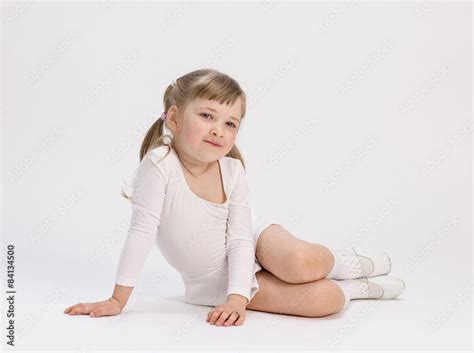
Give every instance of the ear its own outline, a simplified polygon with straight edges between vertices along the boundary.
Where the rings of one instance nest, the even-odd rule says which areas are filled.
[[[176,130],[178,125],[178,113],[177,115],[178,110],[176,105],[173,105],[168,109],[166,118],[167,124],[167,126],[171,129],[174,134]]]

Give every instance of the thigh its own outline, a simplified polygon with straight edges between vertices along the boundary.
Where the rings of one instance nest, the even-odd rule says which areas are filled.
[[[305,283],[293,284],[283,281],[268,271],[262,270],[256,273],[259,289],[248,305],[246,309],[282,314],[310,317],[318,317],[333,314],[341,310],[344,304],[344,297],[342,292],[338,286],[329,280],[325,279]]]
[[[277,224],[273,224],[266,227],[262,227],[262,231],[259,235],[255,235],[256,243],[256,258],[260,266],[267,271],[270,272],[282,280],[291,283],[303,283],[325,278],[333,267],[334,261],[331,251],[325,245],[308,242],[293,235],[283,227]]]
[[[272,224],[262,229],[259,235],[255,237],[257,241],[256,244],[256,254],[259,260],[265,261],[270,255],[279,257],[279,259],[284,260],[287,256],[299,251],[305,251],[312,243],[308,242],[293,235],[281,225],[277,224]]]

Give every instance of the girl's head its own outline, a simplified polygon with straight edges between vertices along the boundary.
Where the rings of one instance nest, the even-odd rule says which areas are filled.
[[[166,88],[163,99],[166,115],[165,122],[161,119],[157,120],[148,131],[141,146],[140,155],[140,161],[149,150],[165,144],[163,130],[163,122],[172,131],[173,137],[170,144],[179,154],[183,154],[196,161],[202,163],[212,162],[224,156],[240,159],[244,166],[244,162],[236,145],[235,140],[245,114],[246,106],[246,96],[239,84],[232,78],[225,74],[213,69],[201,69],[189,73],[175,80],[175,85],[171,84]],[[219,145],[217,147],[206,141],[210,141]]]

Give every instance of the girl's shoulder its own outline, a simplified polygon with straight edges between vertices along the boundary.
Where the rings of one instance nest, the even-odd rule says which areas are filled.
[[[227,172],[228,177],[233,180],[233,183],[237,182],[237,181],[241,176],[242,173],[245,177],[245,170],[241,161],[242,160],[235,158],[226,156],[221,159],[224,161]]]
[[[167,145],[160,145],[160,146],[153,148],[148,151],[149,153],[158,154],[166,154],[170,149],[171,151],[171,147]]]
[[[169,151],[170,152],[171,152],[171,148],[166,145],[162,145],[157,147],[156,147],[148,151],[147,154],[150,154],[151,157],[163,157],[167,155]]]
[[[160,178],[167,186],[167,181],[169,180],[168,163],[166,156],[168,150],[168,146],[160,146],[147,151],[133,173],[131,185],[127,184],[127,189],[123,186],[122,191],[125,195],[133,195],[133,191],[135,183],[147,182],[156,177]],[[131,192],[125,192],[128,188]]]
[[[168,162],[169,157],[168,156],[171,152],[171,148],[165,145],[163,145],[154,148],[148,151],[143,158],[143,160],[148,160],[152,162],[156,165],[164,168],[165,166]]]
[[[227,156],[223,157],[223,158],[233,171],[238,172],[239,172],[244,169],[243,165],[240,159]]]

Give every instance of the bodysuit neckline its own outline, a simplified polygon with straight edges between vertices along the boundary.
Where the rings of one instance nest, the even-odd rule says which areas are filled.
[[[175,150],[170,146],[171,151],[174,155],[177,166],[178,172],[187,192],[197,199],[205,203],[215,206],[222,207],[226,207],[229,201],[229,198],[227,194],[226,181],[225,183],[226,177],[224,173],[225,167],[224,169],[222,163],[223,157],[217,160],[220,171],[220,175],[223,188],[226,199],[226,201],[222,203],[216,203],[203,198],[195,194],[189,186],[185,176],[184,171],[182,167],[178,156]]]

